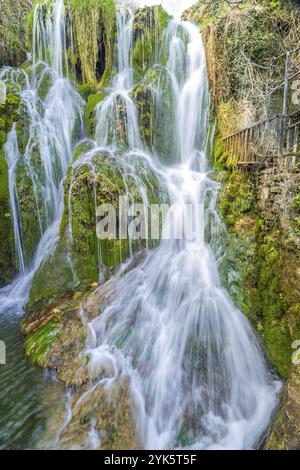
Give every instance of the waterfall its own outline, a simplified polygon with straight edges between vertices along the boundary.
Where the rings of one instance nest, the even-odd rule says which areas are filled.
[[[65,13],[64,0],[56,0],[52,5],[48,5],[46,9],[44,4],[37,4],[34,13],[33,40],[33,67],[42,62],[49,65],[56,73],[58,77],[63,77],[65,72],[68,76],[67,43],[67,35],[65,21]]]
[[[19,152],[18,143],[15,124],[14,124],[10,133],[7,140],[6,147],[6,160],[8,165],[9,171],[9,184],[10,204],[12,212],[13,220],[14,237],[15,243],[16,253],[18,261],[18,266],[20,274],[24,276],[26,271],[23,253],[22,240],[18,216],[19,211],[15,185],[15,173],[16,165],[19,159]]]
[[[144,78],[153,93],[154,130],[167,142],[163,152],[169,151],[171,164],[163,163],[156,149],[158,138],[154,134],[152,152],[147,150],[140,134],[137,108],[130,94],[136,82],[132,68],[133,38],[133,12],[121,8],[117,14],[117,71],[111,82],[108,95],[96,110],[96,141],[91,151],[79,157],[71,169],[86,162],[96,180],[93,156],[103,149],[118,161],[125,184],[128,177],[133,178],[138,185],[144,206],[150,205],[135,163],[146,161],[167,189],[171,207],[164,223],[162,240],[157,248],[147,251],[142,263],[128,271],[120,271],[116,276],[116,287],[114,297],[101,314],[87,324],[87,344],[82,354],[86,356],[92,385],[78,400],[83,399],[97,387],[104,387],[108,393],[123,383],[128,383],[137,433],[143,449],[187,448],[192,449],[248,449],[259,448],[276,405],[279,385],[268,370],[261,348],[249,322],[233,303],[220,281],[215,255],[205,236],[209,214],[215,214],[215,224],[219,221],[216,211],[218,185],[211,179],[206,151],[208,136],[209,98],[204,47],[198,29],[190,23],[177,20],[170,21],[161,51],[156,53],[160,62],[153,67],[154,77],[146,73]],[[59,224],[63,207],[63,179],[72,162],[73,149],[84,135],[83,122],[84,104],[68,78],[67,35],[63,0],[56,0],[46,13],[44,4],[35,7],[33,35],[32,74],[24,75],[20,95],[29,123],[27,147],[20,151],[15,124],[9,134],[5,148],[5,155],[9,170],[10,198],[19,273],[11,285],[0,290],[0,311],[2,315],[22,314],[33,277],[43,262],[53,251],[58,238]],[[25,261],[22,224],[16,181],[16,168],[21,160],[33,187],[41,236],[29,262]],[[101,437],[92,421],[89,437],[91,447],[99,446]],[[72,242],[71,184],[69,196],[69,217],[68,238]],[[32,163],[31,153],[36,146],[39,150],[39,169]],[[168,122],[158,118],[164,107],[172,110]],[[63,428],[67,427],[73,413],[70,404]],[[0,74],[2,81],[11,76],[11,69]],[[219,229],[215,225],[210,233],[212,240]],[[55,445],[60,440],[58,431]]]
[[[19,267],[19,274],[12,284],[0,290],[0,313],[11,311],[21,314],[27,301],[31,282],[36,271],[53,250],[58,237],[58,231],[63,205],[63,189],[62,184],[66,171],[72,160],[73,148],[84,134],[84,125],[83,121],[84,103],[69,80],[63,76],[68,73],[67,62],[67,35],[63,0],[57,0],[47,12],[43,4],[37,4],[34,13],[33,38],[32,71],[28,75],[23,71],[19,94],[22,105],[22,110],[28,122],[28,140],[22,153],[19,151],[15,124],[8,137],[5,147],[5,156],[9,170],[9,189],[17,259]],[[31,259],[26,263],[23,242],[22,217],[18,202],[18,188],[16,184],[16,169],[21,162],[25,167],[25,171],[31,182],[36,203],[37,216],[40,228],[40,239]],[[3,81],[15,79],[10,68],[1,71],[1,77]],[[33,162],[32,154],[37,148],[40,162],[38,166]],[[41,97],[41,88],[44,96]]]
[[[170,239],[162,240],[158,248],[149,252],[141,265],[117,279],[116,292],[112,301],[99,316],[88,324],[88,343],[84,353],[88,358],[88,367],[94,384],[91,391],[85,393],[85,397],[97,387],[104,387],[109,391],[128,379],[137,432],[143,447],[149,449],[187,448],[194,449],[253,449],[259,446],[277,402],[278,384],[268,371],[262,351],[249,322],[234,304],[221,284],[213,251],[204,238],[205,222],[208,218],[208,211],[216,214],[216,205],[218,185],[211,179],[206,154],[208,130],[209,100],[204,46],[198,28],[187,22],[171,21],[164,39],[170,55],[166,66],[174,91],[173,145],[179,149],[180,158],[176,165],[161,165],[155,154],[151,159],[158,175],[167,186],[172,206],[165,222],[164,232],[173,234]],[[118,85],[98,109],[96,134],[100,145],[118,144],[104,137],[115,118],[116,96],[122,97],[125,108],[127,130],[136,127],[136,114],[133,101],[128,102],[128,88]],[[121,84],[120,74],[126,75],[130,63],[128,45],[131,41],[128,29],[130,21],[124,22],[125,12],[118,19],[119,69],[113,83]],[[134,151],[146,159],[143,146],[133,139]],[[182,230],[183,237],[179,240],[174,231],[174,227]],[[214,227],[212,237],[218,231]]]
[[[118,72],[113,79],[112,86],[112,92],[104,101],[97,106],[96,115],[97,124],[96,129],[97,142],[101,145],[106,147],[111,146],[115,147],[124,146],[124,141],[130,149],[141,148],[141,142],[138,124],[138,118],[135,106],[129,95],[132,85],[133,80],[132,59],[132,37],[133,15],[129,9],[123,8],[117,13],[117,22],[118,38],[117,42],[118,50],[118,59],[117,68]],[[125,136],[120,130],[120,123],[123,123],[125,128]]]

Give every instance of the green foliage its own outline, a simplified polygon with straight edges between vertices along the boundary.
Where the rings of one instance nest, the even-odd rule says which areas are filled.
[[[292,203],[292,207],[299,213],[300,213],[300,193],[298,193],[294,198]]]

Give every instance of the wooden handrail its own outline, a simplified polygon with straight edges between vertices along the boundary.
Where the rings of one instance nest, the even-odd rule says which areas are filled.
[[[238,164],[258,164],[265,163],[260,159],[269,159],[267,158],[294,156],[298,157],[300,152],[298,150],[300,142],[300,120],[292,122],[293,119],[300,114],[300,109],[284,115],[276,115],[229,135],[222,139],[224,143],[224,151],[230,153],[238,158]],[[271,129],[266,126],[275,121],[275,125]],[[268,129],[270,133],[268,140]]]

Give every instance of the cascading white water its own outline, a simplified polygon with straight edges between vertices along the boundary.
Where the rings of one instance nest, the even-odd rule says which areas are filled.
[[[96,119],[97,123],[96,130],[97,141],[100,145],[117,147],[126,144],[130,149],[141,148],[141,142],[138,124],[138,120],[136,108],[132,100],[129,95],[133,82],[132,57],[132,30],[133,16],[130,10],[125,8],[120,10],[117,16],[118,42],[117,40],[118,54],[118,72],[114,78],[112,84],[112,92],[104,101],[98,105],[96,113]],[[119,128],[122,122],[125,128],[125,136]]]
[[[85,353],[89,358],[88,366],[95,385],[110,388],[116,386],[125,379],[129,380],[137,431],[144,449],[164,449],[182,447],[197,449],[251,449],[259,446],[277,402],[278,384],[268,371],[257,339],[248,321],[233,303],[221,284],[214,254],[202,235],[190,238],[195,221],[187,211],[188,206],[199,217],[197,221],[200,232],[204,232],[207,214],[198,210],[199,205],[211,212],[215,211],[217,185],[209,177],[205,149],[208,132],[208,117],[209,103],[204,48],[197,27],[187,22],[172,21],[166,35],[169,51],[167,68],[175,93],[174,142],[180,150],[180,162],[170,167],[161,165],[153,154],[151,158],[157,173],[167,186],[170,199],[174,206],[166,220],[164,230],[172,234],[174,227],[182,227],[183,239],[172,238],[161,242],[159,248],[148,253],[144,263],[118,279],[114,298],[101,315],[88,324],[88,342]],[[101,145],[107,145],[109,114],[113,115],[114,108],[103,105],[98,110],[97,137]],[[125,42],[120,40],[125,31],[119,28],[119,62],[124,64]],[[136,114],[127,110],[127,127],[135,124]],[[114,90],[105,103],[115,102]],[[140,155],[147,157],[140,146]]]
[[[16,165],[19,159],[19,152],[18,143],[15,124],[13,124],[12,130],[7,140],[6,147],[6,159],[8,164],[9,172],[9,182],[10,204],[12,212],[13,218],[14,237],[15,241],[17,260],[18,258],[19,270],[20,274],[24,276],[26,271],[23,253],[21,237],[18,215],[19,211],[15,185],[15,173]]]
[[[74,146],[84,135],[83,113],[84,103],[69,80],[63,77],[67,70],[65,13],[63,0],[57,0],[53,5],[53,11],[49,10],[45,13],[43,5],[37,5],[34,14],[33,43],[33,60],[31,77],[25,74],[24,85],[21,89],[20,95],[29,123],[27,144],[23,155],[19,154],[15,125],[11,130],[5,148],[5,156],[8,164],[10,179],[9,183],[11,206],[14,225],[15,243],[20,273],[12,284],[0,290],[0,309],[2,313],[12,310],[20,314],[27,300],[32,278],[41,264],[53,250],[58,237],[59,222],[63,207],[63,197],[62,180],[71,161]],[[15,169],[20,161],[24,162],[27,173],[31,180],[36,201],[41,234],[41,238],[32,258],[26,266],[24,259],[22,236],[21,215],[19,211],[15,173]],[[38,172],[34,167],[30,158],[34,147],[38,148],[41,164]],[[1,74],[2,80],[11,79],[11,69],[5,69]],[[46,90],[44,99],[40,97],[42,86]]]

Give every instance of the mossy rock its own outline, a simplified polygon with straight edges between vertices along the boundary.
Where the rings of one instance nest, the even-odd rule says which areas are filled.
[[[153,7],[145,7],[137,10],[133,20],[133,39],[134,43],[133,48],[133,67],[137,78],[141,78],[148,69],[150,67],[156,63],[156,55],[160,45],[160,41],[162,40],[162,34],[166,27],[170,17],[161,6],[155,6]]]
[[[89,357],[83,354],[86,342],[86,329],[83,324],[80,313],[84,310],[86,321],[92,321],[104,309],[114,294],[115,285],[112,281],[92,289],[81,295],[77,293],[72,297],[64,297],[57,302],[54,308],[45,313],[44,321],[42,325],[35,323],[37,318],[43,317],[43,310],[35,314],[33,319],[29,314],[23,322],[23,332],[28,334],[25,343],[25,350],[27,357],[40,366],[54,371],[59,379],[67,387],[72,387],[73,392],[72,413],[72,418],[65,428],[60,438],[60,449],[69,448],[73,446],[81,446],[86,448],[91,425],[94,421],[97,431],[105,431],[101,439],[101,449],[117,449],[121,448],[132,449],[140,448],[135,431],[135,426],[131,410],[131,403],[127,380],[123,381],[108,394],[102,386],[96,387],[95,392],[87,393],[87,398],[77,402],[92,384],[92,371],[88,369]],[[61,417],[60,410],[54,410],[47,423],[46,433],[51,442],[56,434]]]
[[[84,83],[82,84],[78,84],[77,87],[77,91],[82,98],[86,101],[88,100],[89,96],[97,93],[97,86],[93,83]]]
[[[95,126],[95,114],[97,106],[103,101],[105,97],[105,93],[101,92],[97,92],[99,93],[92,94],[88,96],[85,114],[85,119],[87,131],[89,137],[93,137],[94,136]]]
[[[282,377],[288,377],[292,366],[292,342],[300,338],[300,282],[298,249],[290,246],[284,233],[280,230],[270,229],[259,214],[256,201],[257,193],[257,182],[254,176],[236,170],[233,172],[224,170],[217,177],[224,184],[219,196],[219,209],[230,232],[224,245],[224,253],[220,260],[220,273],[223,281],[236,303],[248,317],[259,331],[265,345],[268,356]]]
[[[113,60],[113,49],[115,30],[115,0],[87,0],[83,3],[82,0],[71,0],[70,5],[70,10],[72,18],[75,42],[75,56],[77,59],[76,66],[78,78],[84,83],[95,83],[100,82],[104,75],[108,73],[112,70]]]
[[[236,224],[241,217],[250,213],[255,209],[256,197],[255,186],[251,175],[238,171],[229,174],[229,179],[226,184],[222,189],[219,196],[218,206],[228,228],[234,232]]]
[[[257,247],[255,259],[255,269],[257,273],[256,289],[252,292],[252,307],[256,317],[261,319],[263,337],[270,357],[283,377],[287,377],[291,369],[292,343],[300,337],[300,293],[299,259],[298,254],[285,247],[285,242],[278,231],[269,232],[261,228],[257,234]]]
[[[60,235],[58,244],[54,252],[41,266],[35,275],[32,284],[27,311],[44,304],[51,307],[64,292],[84,290],[101,277],[109,277],[116,268],[130,256],[129,240],[116,238],[98,239],[96,231],[97,225],[96,208],[102,204],[110,204],[114,207],[117,220],[117,228],[119,224],[119,197],[129,194],[130,201],[137,203],[143,203],[141,186],[148,197],[149,203],[159,203],[167,200],[166,191],[145,160],[137,156],[130,155],[127,159],[118,154],[102,153],[94,149],[80,156],[78,151],[73,167],[69,169],[64,185],[65,198],[64,211],[60,227]],[[132,241],[132,249],[134,253],[146,245],[142,240]],[[131,176],[134,164],[135,176]]]
[[[56,321],[50,321],[44,325],[38,330],[26,339],[24,344],[25,352],[26,356],[30,357],[32,362],[41,366],[45,366],[46,362],[47,354],[53,342],[61,330],[62,328],[62,324]]]
[[[175,120],[174,111],[174,102],[175,98],[170,77],[163,66],[154,66],[147,71],[142,81],[135,86],[129,94],[135,103],[137,109],[141,134],[144,141],[149,150],[155,152],[161,161],[167,163],[176,163],[178,160],[178,149],[175,144],[174,133],[175,132],[174,125]]]
[[[8,170],[3,151],[0,147],[0,287],[8,283],[12,280],[16,273],[15,251],[14,242],[14,236],[11,211],[9,199],[8,174]]]
[[[299,450],[300,446],[300,370],[300,366],[294,366],[288,380],[284,385],[279,408],[272,427],[270,435],[265,446],[265,450]]]
[[[44,261],[35,274],[32,283],[27,307],[27,311],[30,311],[33,307],[36,308],[40,306],[48,307],[54,304],[60,296],[68,292],[75,290],[78,282],[74,275],[71,262],[68,251],[62,243],[58,243],[53,253]]]
[[[15,251],[13,225],[10,204],[8,178],[8,167],[5,159],[4,150],[4,146],[6,142],[7,136],[11,129],[14,122],[17,122],[20,118],[20,99],[18,95],[9,92],[6,97],[6,101],[4,104],[0,104],[0,135],[0,287],[10,282],[16,274],[17,266],[15,255]],[[10,91],[9,83],[8,85],[8,91]]]
[[[75,149],[73,155],[72,163],[75,163],[82,155],[87,153],[95,148],[95,143],[93,140],[85,139],[78,144]],[[70,173],[71,169],[71,167],[69,167],[68,173]]]
[[[36,246],[41,236],[41,229],[39,223],[39,217],[37,209],[37,202],[32,181],[28,173],[27,165],[25,164],[23,160],[20,160],[16,169],[16,184],[20,218],[20,224],[22,233],[23,251],[25,264],[29,263],[33,255]]]
[[[139,122],[139,126],[142,137],[146,145],[150,149],[152,149],[152,132],[151,128],[152,122],[152,118],[151,114],[153,106],[152,107],[153,100],[151,87],[149,86],[137,84],[130,93],[130,96],[133,100],[136,106],[138,114]]]

